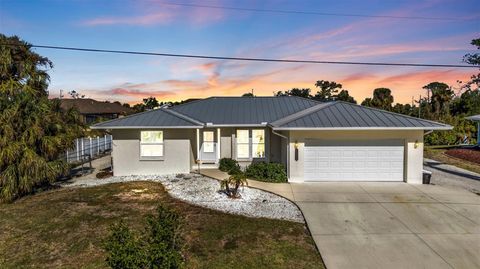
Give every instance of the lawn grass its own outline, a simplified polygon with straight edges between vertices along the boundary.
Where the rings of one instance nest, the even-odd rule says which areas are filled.
[[[425,147],[424,156],[426,158],[432,159],[443,163],[456,166],[472,172],[480,173],[480,165],[460,159],[456,158],[454,158],[445,154],[444,152],[450,148],[437,148]]]
[[[186,241],[183,253],[186,258],[186,268],[324,268],[322,261],[314,246],[314,242],[303,224],[286,221],[252,218],[227,214],[187,204],[172,198],[166,193],[161,184],[152,182],[129,182],[112,184],[88,188],[54,190],[23,198],[11,204],[0,204],[0,268],[105,268],[105,255],[101,246],[110,225],[122,219],[134,229],[141,230],[145,224],[144,219],[147,214],[154,213],[157,204],[164,203],[173,206],[184,217],[183,235]],[[144,190],[140,194],[132,190]]]

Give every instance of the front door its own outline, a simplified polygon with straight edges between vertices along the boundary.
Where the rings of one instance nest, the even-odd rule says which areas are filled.
[[[204,163],[216,163],[217,159],[217,154],[216,152],[217,148],[216,137],[216,133],[215,129],[206,129],[208,130],[203,130],[201,133],[200,142],[201,146],[200,151],[200,160]]]

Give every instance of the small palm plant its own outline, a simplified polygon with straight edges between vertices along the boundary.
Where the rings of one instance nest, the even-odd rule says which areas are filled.
[[[221,182],[221,188],[224,193],[227,194],[228,197],[233,198],[240,198],[241,196],[239,193],[239,187],[242,186],[248,185],[246,173],[242,171],[237,171],[237,173],[232,174]]]

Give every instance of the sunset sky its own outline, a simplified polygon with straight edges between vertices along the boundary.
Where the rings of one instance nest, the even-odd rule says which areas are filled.
[[[397,62],[444,64],[461,64],[462,55],[475,50],[470,44],[471,39],[480,38],[480,8],[477,0],[456,0],[400,1],[389,0],[367,1],[347,0],[321,1],[237,1],[186,0],[132,1],[54,0],[48,1],[0,0],[0,32],[7,35],[17,35],[32,44],[121,50],[242,57],[344,61]],[[153,96],[162,101],[171,101],[212,96],[238,96],[253,89],[256,95],[271,95],[274,91],[287,90],[293,87],[310,87],[313,91],[316,80],[333,80],[342,84],[359,102],[371,95],[373,88],[386,87],[392,89],[396,102],[411,102],[413,96],[426,95],[422,87],[432,81],[442,81],[457,88],[457,80],[467,80],[477,69],[325,65],[281,63],[267,63],[190,59],[48,50],[39,48],[34,50],[54,61],[54,68],[51,72],[50,94],[55,97],[61,88],[65,91],[75,90],[94,99],[135,103],[148,96]],[[429,17],[430,19],[407,19],[352,16],[324,16],[315,14],[261,12],[167,4],[169,3],[194,4],[269,10],[288,10],[326,13],[405,17]]]

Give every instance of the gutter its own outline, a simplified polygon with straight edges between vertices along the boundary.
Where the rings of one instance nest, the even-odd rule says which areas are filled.
[[[341,130],[341,131],[364,130],[452,130],[454,127],[447,125],[449,126],[433,127],[273,127],[272,125],[272,130],[276,130],[281,131],[281,130],[302,131],[337,131]]]

